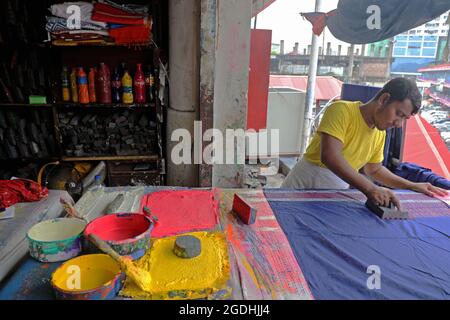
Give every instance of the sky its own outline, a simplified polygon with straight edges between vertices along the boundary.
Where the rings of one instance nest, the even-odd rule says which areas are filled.
[[[311,43],[312,31],[312,25],[300,15],[300,12],[314,12],[315,0],[277,0],[257,16],[257,29],[268,29],[272,30],[272,43],[280,43],[280,40],[285,40],[285,53],[291,52],[296,42],[299,42],[299,51],[303,53],[303,48],[305,48]],[[333,50],[337,50],[337,46],[341,43],[343,55],[347,52],[347,48],[349,44],[336,39],[326,27],[325,32],[325,47],[327,42],[331,42],[331,46]],[[329,12],[337,7],[338,0],[322,0],[322,12]],[[323,34],[320,37],[320,46],[322,46]],[[252,26],[253,28],[253,19]]]

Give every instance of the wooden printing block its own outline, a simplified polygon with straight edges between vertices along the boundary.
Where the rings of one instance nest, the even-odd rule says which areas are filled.
[[[241,197],[237,194],[234,195],[232,210],[237,214],[237,215],[243,223],[248,225],[253,224],[256,220],[256,209],[252,207]]]
[[[0,127],[6,129],[8,126],[6,120],[6,118],[4,112],[1,112],[0,110]]]
[[[365,204],[368,209],[372,212],[376,214],[379,218],[387,220],[394,219],[408,219],[408,212],[406,211],[401,211],[396,208],[392,202],[390,202],[388,207],[379,206],[374,203],[370,200],[367,200]]]
[[[190,235],[181,236],[177,237],[174,244],[173,251],[175,255],[181,258],[188,259],[193,258],[201,254],[201,240],[196,237]]]

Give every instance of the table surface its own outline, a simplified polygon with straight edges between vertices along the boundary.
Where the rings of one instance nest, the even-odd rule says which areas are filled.
[[[230,280],[230,285],[232,289],[232,299],[313,299],[312,295],[287,239],[277,221],[266,199],[262,190],[236,189],[212,189],[216,198],[220,201],[219,224],[217,228],[225,233],[229,244],[229,255],[231,267]],[[0,299],[54,299],[54,294],[50,285],[51,274],[63,263],[41,263],[27,256],[18,266],[11,276],[0,284]],[[76,206],[79,212],[90,221],[101,215],[106,206],[121,192],[126,199],[118,212],[137,212],[143,195],[156,191],[181,188],[155,187],[118,187],[105,189],[99,192],[88,192],[78,201]],[[246,225],[240,222],[231,211],[233,197],[236,192],[248,200],[258,210],[257,221],[252,225]]]

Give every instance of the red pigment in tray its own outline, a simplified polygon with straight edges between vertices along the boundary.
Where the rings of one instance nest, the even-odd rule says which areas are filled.
[[[152,233],[152,237],[163,237],[193,231],[207,230],[215,228],[218,222],[218,203],[214,198],[213,192],[205,190],[170,190],[151,193],[143,198],[141,205],[141,212],[143,212],[143,207],[147,206],[158,219],[156,224]]]
[[[138,214],[123,214],[117,215],[113,214],[102,217],[95,220],[87,226],[85,233],[88,235],[92,233],[96,235],[104,241],[120,241],[134,238],[142,234],[147,231],[151,224],[151,222],[142,215]]]

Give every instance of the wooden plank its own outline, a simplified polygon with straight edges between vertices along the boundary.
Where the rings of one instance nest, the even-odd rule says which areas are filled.
[[[135,160],[139,160],[154,161],[158,160],[158,155],[149,155],[147,156],[106,156],[84,157],[62,157],[62,161],[120,161]]]

